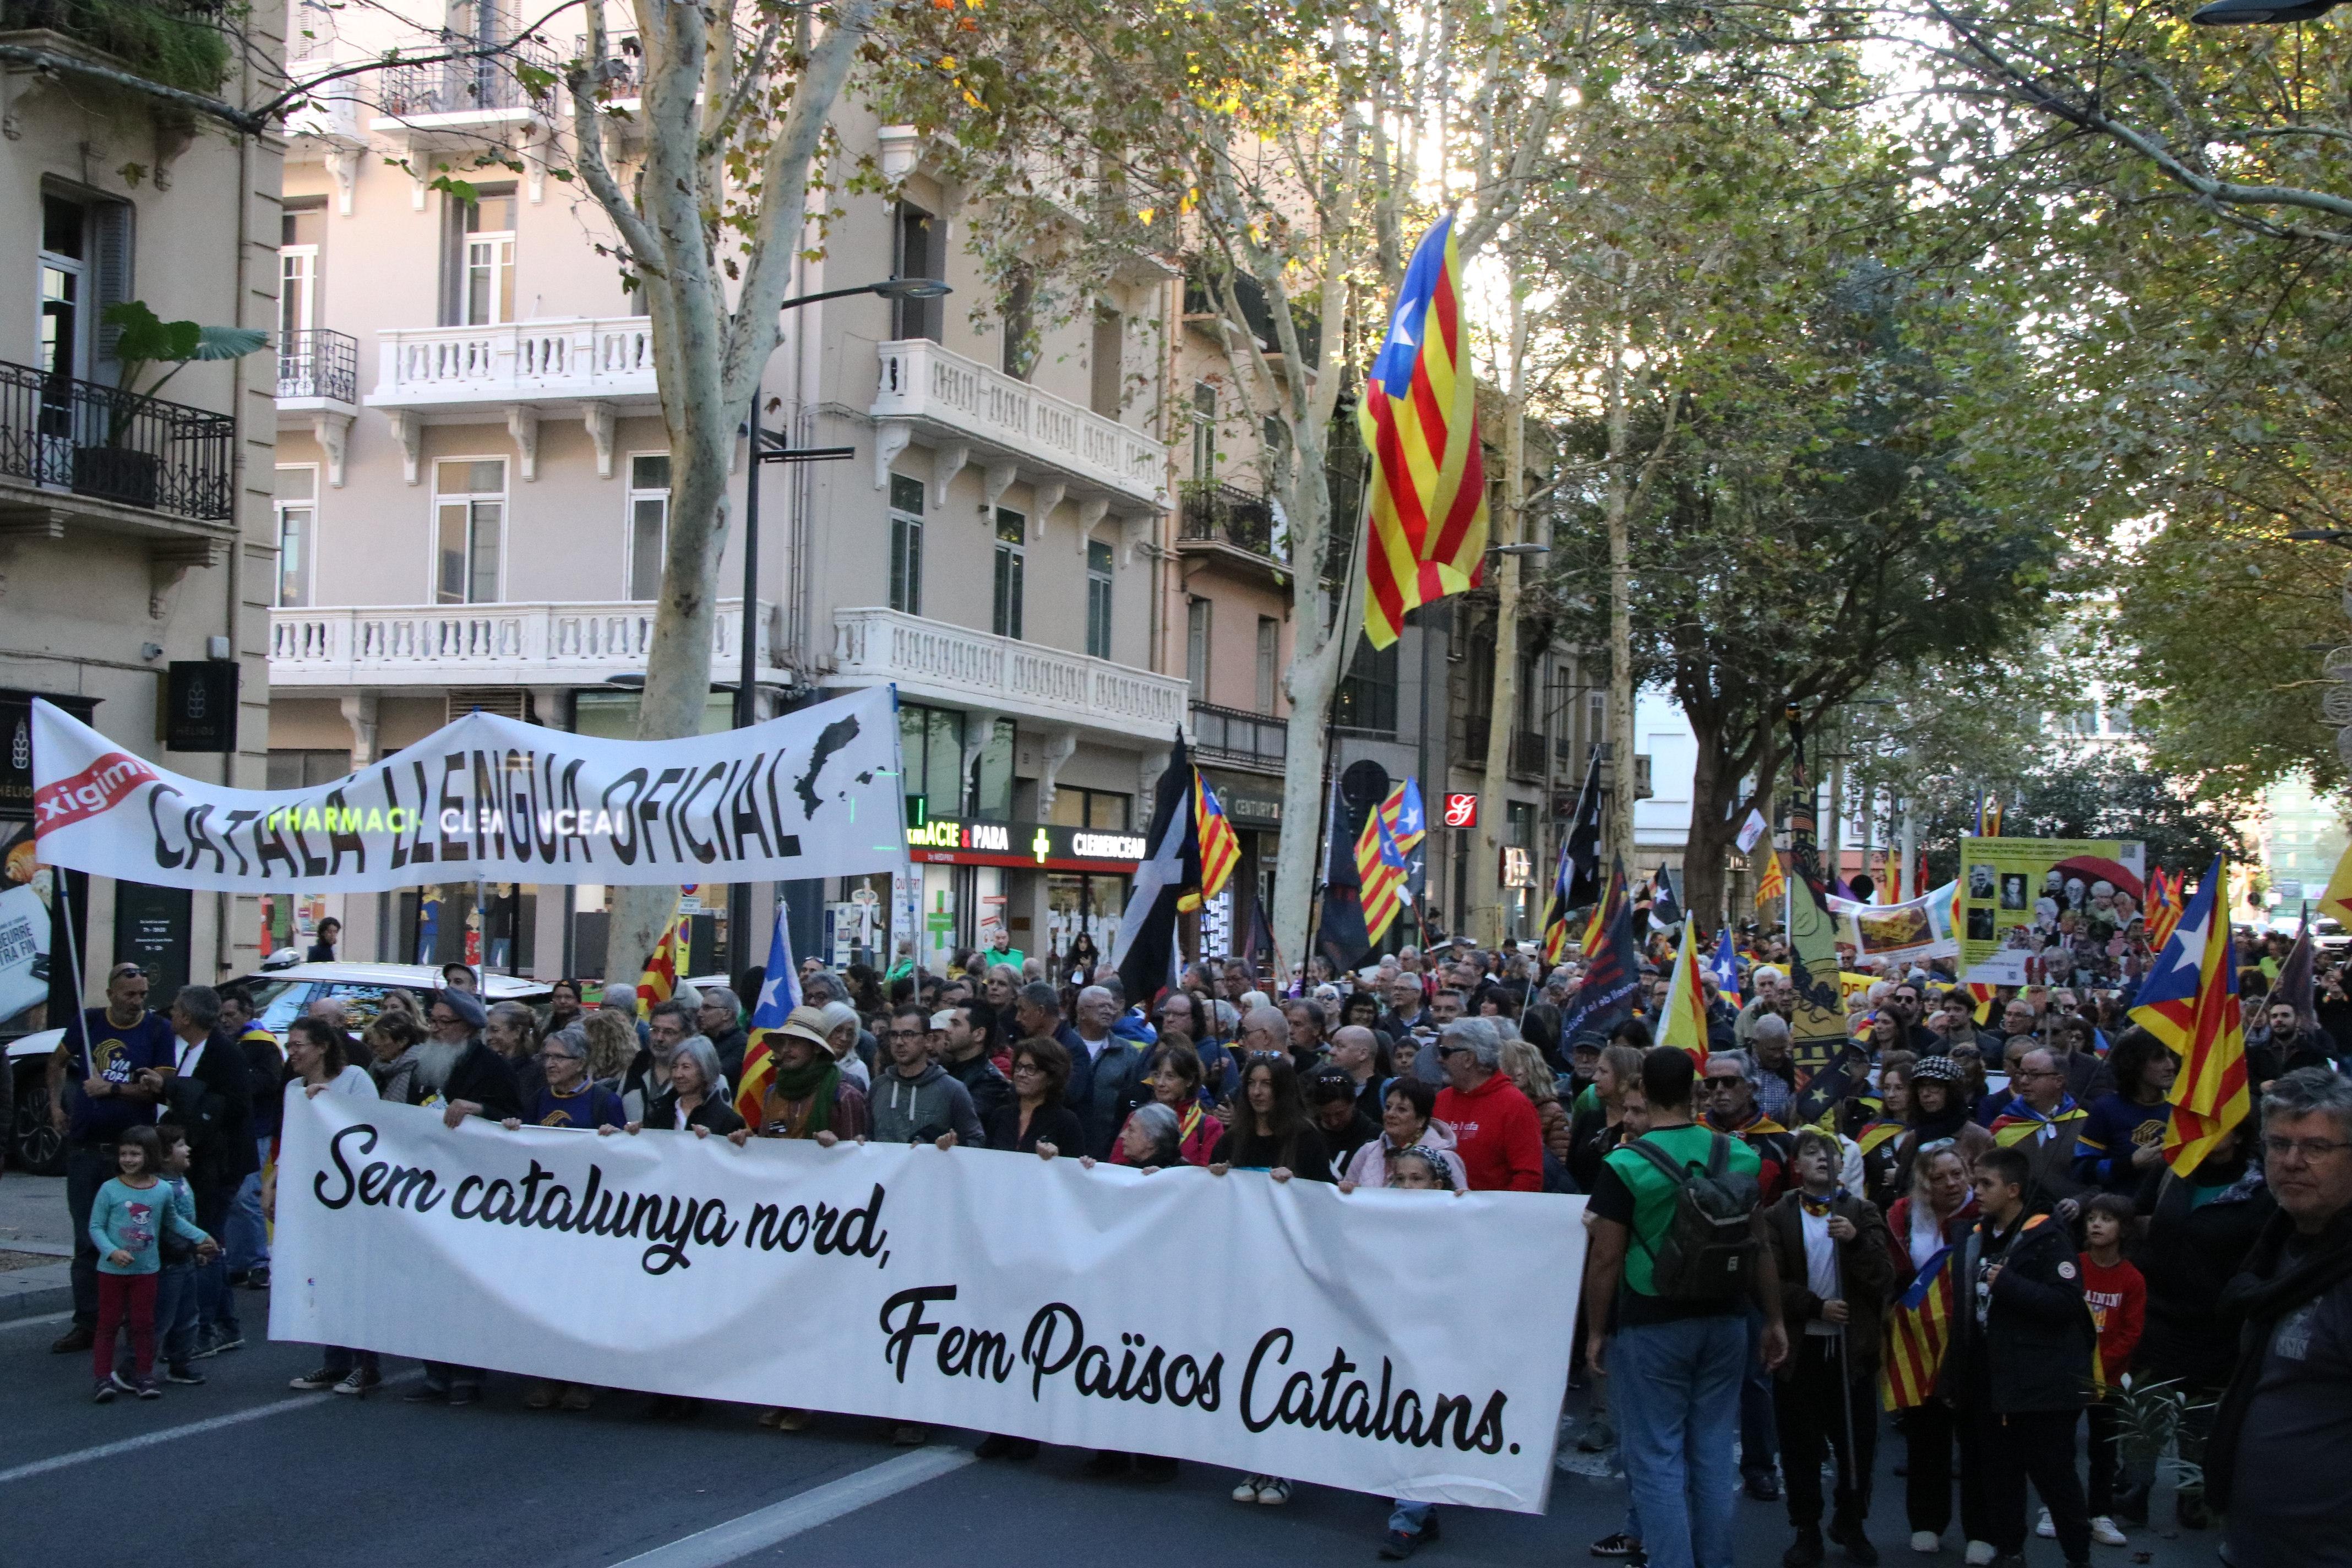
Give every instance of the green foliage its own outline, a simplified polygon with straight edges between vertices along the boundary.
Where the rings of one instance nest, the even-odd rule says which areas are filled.
[[[120,59],[141,74],[164,85],[207,95],[217,90],[229,74],[232,59],[228,38],[217,23],[217,10],[207,15],[187,6],[128,0],[0,0],[0,28],[49,28]]]
[[[110,304],[103,313],[106,323],[118,329],[116,355],[121,366],[121,386],[133,395],[112,400],[110,440],[120,441],[141,400],[155,397],[186,363],[236,359],[268,347],[268,334],[257,329],[202,325],[191,321],[164,321],[142,300]],[[173,367],[151,384],[141,385],[150,367],[166,363]]]

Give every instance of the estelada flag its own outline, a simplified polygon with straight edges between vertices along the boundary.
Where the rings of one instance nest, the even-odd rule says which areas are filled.
[[[765,1091],[776,1074],[771,1034],[780,1028],[801,1000],[799,978],[791,945],[787,905],[780,899],[777,902],[770,948],[761,986],[749,1019],[746,1050],[735,1100],[738,1112],[754,1131],[761,1127]]]
[[[1377,944],[1402,910],[1406,872],[1403,856],[1391,832],[1382,808],[1369,812],[1354,846],[1368,942]]]
[[[1360,433],[1371,458],[1364,628],[1371,646],[1382,649],[1396,642],[1407,610],[1480,584],[1489,525],[1468,343],[1461,310],[1460,266],[1451,213],[1423,236],[1408,266],[1385,340],[1370,370],[1358,416]]]
[[[2186,877],[2170,875],[2159,867],[2150,873],[2147,885],[2147,905],[2145,912],[2147,941],[2154,951],[2160,952],[2179,923],[2182,913],[2182,885]]]
[[[640,1020],[649,1018],[652,1006],[672,997],[681,973],[690,967],[691,918],[675,902],[669,921],[637,984],[637,1008]]]
[[[1703,1072],[1708,1057],[1706,1011],[1696,921],[1685,921],[1671,978],[1663,1025],[1656,1037],[1656,1045],[1678,1047],[1690,1055]]]
[[[1885,1326],[1880,1384],[1883,1406],[1890,1412],[1923,1405],[1933,1394],[1949,1337],[1953,1298],[1950,1262],[1952,1248],[1947,1245],[1922,1266],[1909,1289],[1888,1310]]]
[[[2331,915],[2347,925],[2352,925],[2352,846],[2340,858],[2318,903],[2320,912]],[[2176,879],[2175,889],[2177,901],[2178,882]]]
[[[2162,1149],[2173,1171],[2186,1174],[2197,1165],[2216,1142],[2248,1116],[2250,1105],[2242,1026],[2230,930],[2221,900],[2226,881],[2223,858],[2217,856],[2141,987],[2130,1016],[2179,1056],[2182,1063],[2168,1097],[2172,1108]]]
[[[1179,900],[1179,910],[1193,910],[1223,891],[1240,858],[1237,837],[1207,780],[1193,770],[1194,809],[1199,843],[1202,878],[1200,889],[1184,893]]]

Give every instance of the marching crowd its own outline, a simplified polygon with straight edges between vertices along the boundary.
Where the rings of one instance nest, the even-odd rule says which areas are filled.
[[[76,1238],[74,1323],[52,1348],[91,1356],[99,1401],[205,1381],[198,1363],[243,1345],[236,1286],[264,1286],[280,1086],[434,1107],[446,1119],[708,1137],[913,1142],[1359,1186],[1588,1194],[1589,1257],[1570,1378],[1591,1406],[1562,1444],[1618,1457],[1628,1483],[1625,1521],[1591,1552],[1661,1568],[1728,1568],[1740,1496],[1787,1507],[1790,1568],[1843,1556],[1870,1565],[1897,1506],[1914,1552],[1940,1552],[1955,1521],[1968,1563],[2013,1565],[2039,1533],[2077,1565],[2146,1523],[2159,1449],[2175,1447],[2174,1521],[2200,1531],[2226,1511],[2228,1560],[2239,1566],[2352,1562],[2352,1506],[2335,1474],[2352,1447],[2352,1014],[2336,974],[2323,979],[2316,1019],[2261,997],[2279,953],[2243,952],[2253,1114],[2186,1172],[2163,1157],[2174,1056],[2125,1017],[2122,997],[2032,986],[1978,997],[1925,969],[1888,974],[1855,997],[1842,1050],[1801,1067],[1790,1024],[1795,995],[1768,939],[1744,960],[1738,1005],[1707,976],[1705,1053],[1654,1045],[1667,982],[1647,969],[1633,1011],[1603,1034],[1575,1029],[1580,967],[1460,944],[1278,986],[1238,961],[1204,961],[1158,997],[1129,997],[1107,966],[963,952],[943,975],[801,967],[802,1000],[747,1066],[745,1007],[764,978],[675,994],[640,1014],[633,988],[559,983],[545,1007],[484,1002],[461,964],[429,995],[394,992],[359,1028],[331,1001],[293,1023],[281,1047],[240,990],[187,986],[155,1014],[142,971],[121,964],[54,1062]],[[331,1347],[295,1387],[362,1397],[383,1379],[373,1352]],[[1398,1501],[1379,1543],[1383,1557],[1407,1557],[1439,1534],[1433,1508]],[[428,1363],[408,1400],[472,1403],[485,1371]],[[1903,1446],[1903,1498],[1873,1505],[1874,1454],[1887,1410]],[[588,1383],[532,1382],[526,1405],[586,1410],[601,1392]],[[1165,1479],[1175,1461],[1103,1452],[1088,1473]],[[1288,1479],[1247,1475],[1235,1500],[1281,1505]],[[1034,1442],[988,1436],[982,1458],[1029,1458]],[[761,1423],[798,1431],[814,1414],[782,1407]],[[650,1415],[691,1417],[695,1402],[661,1396]]]

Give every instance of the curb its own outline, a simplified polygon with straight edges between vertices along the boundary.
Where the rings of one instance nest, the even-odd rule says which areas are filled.
[[[0,1274],[0,1322],[36,1317],[71,1309],[70,1262],[58,1262]]]

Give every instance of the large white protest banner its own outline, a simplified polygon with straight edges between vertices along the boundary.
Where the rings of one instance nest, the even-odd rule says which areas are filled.
[[[453,1131],[431,1110],[330,1095],[304,1098],[297,1088],[288,1099],[278,1183],[270,1337],[350,1346],[599,1385],[938,1423],[1073,1446],[1181,1457],[1394,1497],[1526,1511],[1543,1510],[1584,1253],[1581,1198],[1358,1189],[1185,1167],[1154,1173],[992,1151],[752,1140],[745,1148],[665,1131],[608,1136],[467,1121]]]
[[[894,693],[878,687],[744,729],[650,743],[586,737],[476,711],[341,781],[290,791],[242,791],[161,771],[46,701],[32,703],[35,825],[42,862],[158,886],[254,892],[298,888],[362,891],[463,879],[652,885],[823,878],[892,868],[906,858]]]

